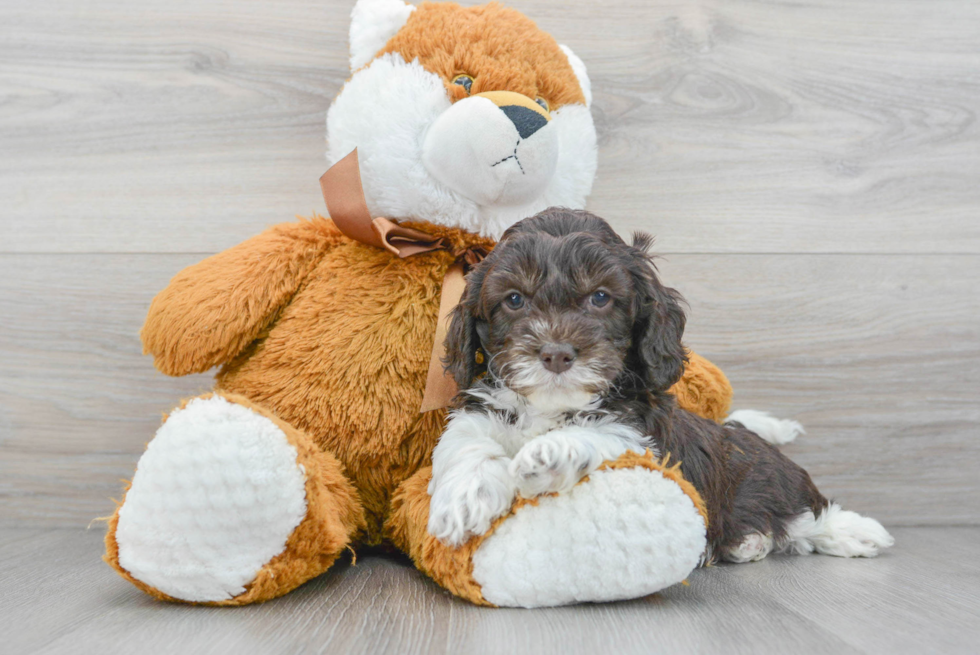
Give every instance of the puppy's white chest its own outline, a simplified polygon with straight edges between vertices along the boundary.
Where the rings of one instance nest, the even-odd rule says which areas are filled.
[[[493,437],[506,449],[508,457],[513,457],[527,443],[535,438],[567,425],[571,422],[563,415],[547,415],[525,414],[499,434]]]
[[[530,393],[527,397],[528,411],[547,416],[558,416],[563,415],[569,411],[576,411],[588,408],[598,401],[596,394],[580,389],[549,389]]]

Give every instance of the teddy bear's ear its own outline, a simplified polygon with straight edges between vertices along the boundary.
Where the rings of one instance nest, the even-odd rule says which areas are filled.
[[[416,7],[399,0],[358,0],[352,11],[349,36],[350,50],[350,67],[353,72],[369,63],[385,45],[389,39],[400,30]]]
[[[586,106],[590,107],[592,103],[591,83],[584,62],[566,45],[560,44],[560,48],[566,55],[570,63],[582,90],[586,101]]]

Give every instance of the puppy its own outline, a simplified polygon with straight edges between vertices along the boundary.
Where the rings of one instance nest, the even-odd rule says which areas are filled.
[[[761,559],[774,549],[842,556],[873,556],[894,542],[878,521],[844,510],[821,495],[806,472],[757,435],[736,422],[722,426],[678,408],[667,390],[682,376],[686,353],[681,341],[685,324],[679,293],[660,284],[647,250],[653,240],[645,234],[635,235],[631,246],[621,240],[604,220],[587,212],[552,208],[509,229],[491,254],[468,275],[466,291],[452,318],[447,339],[447,367],[462,391],[433,455],[429,533],[455,546],[488,530],[493,520],[509,511],[515,497],[567,491],[606,460],[614,459],[627,451],[669,454],[705,501],[709,517],[705,561],[747,562]]]

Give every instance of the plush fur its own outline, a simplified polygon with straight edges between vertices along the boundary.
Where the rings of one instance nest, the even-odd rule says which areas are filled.
[[[332,160],[358,146],[366,198],[371,211],[445,239],[448,249],[405,258],[346,239],[328,219],[318,217],[280,225],[178,273],[152,302],[140,337],[158,369],[171,376],[218,368],[214,393],[273,422],[297,450],[297,463],[305,472],[307,513],[282,552],[267,563],[239,596],[177,599],[139,580],[119,561],[118,514],[109,523],[106,560],[125,577],[156,597],[227,604],[253,603],[279,595],[325,570],[347,546],[392,540],[407,552],[417,553],[427,519],[428,493],[416,478],[431,462],[432,450],[445,425],[446,410],[418,413],[434,339],[442,281],[457,252],[474,246],[489,250],[506,227],[553,202],[582,206],[595,172],[595,134],[586,104],[590,95],[583,63],[519,13],[494,5],[473,8],[424,3],[412,11],[394,0],[361,0],[355,7],[351,32],[352,75],[329,112],[329,145]],[[509,91],[547,100],[548,129],[554,129],[558,151],[553,175],[531,202],[481,205],[436,181],[422,162],[421,138],[428,126],[453,106],[488,98],[469,95],[452,78],[463,71],[474,78],[470,92]],[[688,372],[675,391],[693,409],[716,421],[724,417],[732,391],[721,373],[708,362],[692,357]],[[223,494],[247,496],[217,455],[211,465],[185,469],[194,484],[216,484]],[[467,554],[441,552],[448,559],[440,565],[425,561],[440,583],[480,603],[481,596],[450,573]],[[208,435],[227,433],[232,427],[217,420],[196,433],[206,450]],[[513,121],[498,121],[501,130],[519,130]],[[392,511],[396,495],[401,505],[412,512]]]
[[[247,586],[245,592],[231,598],[211,599],[206,604],[219,605],[242,605],[267,600],[287,592],[328,569],[356,535],[362,534],[366,526],[357,493],[335,457],[317,447],[309,437],[263,408],[243,397],[230,394],[206,394],[193,400],[205,401],[218,397],[242,407],[272,422],[285,436],[289,444],[297,450],[297,463],[305,474],[306,516],[287,539],[284,549],[264,565]],[[116,537],[123,501],[108,522],[105,560],[123,577],[145,592],[160,600],[188,602],[187,598],[173,597],[135,577],[121,562],[119,542]],[[192,507],[188,507],[187,519],[192,521],[195,514]],[[184,401],[177,409],[186,409],[190,401]],[[159,502],[169,502],[169,498],[162,496]],[[170,535],[179,540],[181,535]]]
[[[592,92],[584,64],[567,46],[563,47],[521,13],[494,3],[464,9],[453,3],[424,3],[405,15],[405,23],[370,63],[354,73],[328,111],[328,161],[333,164],[357,147],[368,206],[373,215],[423,220],[496,238],[510,225],[550,206],[583,207],[591,189],[597,165],[596,131],[587,105]],[[548,104],[549,125],[524,140],[507,118],[480,94],[506,90]],[[386,6],[386,15],[396,15],[401,0],[371,0]],[[452,82],[460,74],[472,78],[470,89]],[[512,160],[493,166],[516,152],[524,168]],[[358,2],[355,18],[363,15]],[[371,31],[359,24],[358,33]]]
[[[879,523],[829,504],[804,471],[758,435],[732,420],[723,426],[677,407],[668,390],[682,375],[686,357],[682,337],[686,321],[678,292],[662,286],[646,251],[653,239],[639,233],[629,246],[603,220],[591,213],[555,208],[511,227],[493,252],[468,276],[463,299],[454,311],[447,339],[447,364],[463,392],[434,453],[429,533],[451,545],[485,533],[518,494],[526,498],[569,490],[603,460],[646,449],[676,457],[683,473],[704,499],[708,515],[708,556],[738,562],[760,559],[774,548],[848,556],[873,556],[893,542]]]
[[[431,484],[432,468],[422,469],[397,491],[393,503],[390,537],[395,545],[410,555],[419,568],[457,595],[477,604],[529,607],[549,606],[589,600],[611,600],[643,596],[685,579],[704,554],[707,513],[700,495],[681,473],[678,464],[668,465],[647,452],[643,454],[629,452],[601,465],[593,476],[580,479],[572,494],[552,495],[530,499],[518,497],[506,514],[494,520],[487,530],[457,547],[449,546],[427,531],[431,508],[425,489]],[[617,521],[632,529],[632,538],[617,533]],[[624,498],[637,504],[624,514]],[[609,489],[608,482],[619,481],[625,488]],[[617,479],[616,471],[630,471],[630,475]],[[546,560],[552,566],[535,566]]]

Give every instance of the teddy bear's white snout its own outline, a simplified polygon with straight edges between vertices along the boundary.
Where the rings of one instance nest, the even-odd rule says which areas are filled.
[[[519,105],[500,106],[486,97],[474,96],[456,102],[431,125],[424,139],[422,156],[424,166],[436,180],[479,205],[521,205],[531,202],[543,194],[558,166],[559,142],[556,127],[547,115]]]

